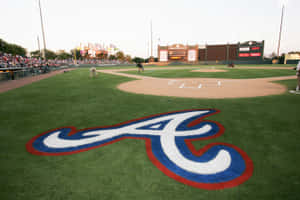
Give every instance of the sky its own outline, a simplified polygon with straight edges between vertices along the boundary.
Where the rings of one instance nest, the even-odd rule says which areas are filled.
[[[210,44],[221,44],[243,42],[251,40],[258,41],[265,40],[265,57],[277,51],[282,4],[285,1],[285,8],[280,53],[286,53],[292,51],[300,51],[300,0],[212,0],[205,1],[201,0],[41,0],[47,49],[69,51],[82,43],[97,43],[114,44],[126,54],[147,58],[150,54],[150,24],[152,20],[153,40],[153,55],[157,57],[157,45],[185,44],[197,44],[201,45]],[[42,46],[42,35],[39,12],[38,0],[0,0],[0,17],[1,21],[0,28],[0,38],[10,43],[18,44],[30,51],[38,49],[37,37],[39,36]]]

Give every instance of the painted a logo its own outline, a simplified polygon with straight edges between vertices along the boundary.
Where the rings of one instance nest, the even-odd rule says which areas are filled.
[[[219,112],[218,110],[208,109],[204,110],[200,109],[171,112],[149,116],[142,118],[133,120],[112,126],[90,128],[81,130],[77,130],[73,127],[64,127],[52,130],[39,135],[31,139],[27,144],[27,149],[30,153],[38,155],[67,155],[89,150],[111,144],[124,139],[141,139],[145,140],[147,153],[153,164],[166,175],[178,181],[191,186],[204,189],[222,189],[236,186],[246,181],[251,177],[253,170],[253,163],[246,153],[237,147],[233,145],[225,143],[212,143],[197,151],[191,141],[200,140],[205,140],[218,137],[224,133],[224,127],[217,122],[202,119]]]

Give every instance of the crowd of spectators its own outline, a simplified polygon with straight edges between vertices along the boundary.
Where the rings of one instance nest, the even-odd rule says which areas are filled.
[[[0,53],[0,68],[31,68],[50,67],[58,67],[62,65],[67,65],[72,64],[72,60],[47,60],[48,61],[39,58],[35,58],[23,57],[19,55],[15,55],[4,53]]]
[[[23,77],[40,74],[47,73],[54,70],[60,69],[64,66],[81,65],[108,66],[122,64],[130,64],[129,62],[125,61],[114,60],[104,59],[82,59],[74,61],[72,58],[61,60],[63,59],[52,59],[44,60],[40,58],[36,58],[23,56],[4,53],[0,52],[0,81],[5,80],[13,80],[18,78]]]
[[[119,64],[129,64],[129,62],[116,60],[101,59],[89,59],[77,60],[75,63],[73,59],[67,59],[63,60],[57,59],[48,60],[44,60],[40,58],[35,58],[25,57],[18,55],[14,55],[0,52],[0,68],[30,68],[57,67],[65,65],[71,65],[75,64],[80,65],[84,64],[103,65],[108,64],[106,65]]]
[[[112,60],[106,59],[84,59],[80,60],[77,60],[77,64],[81,65],[82,63],[82,65],[86,64],[99,65],[112,65],[127,64],[131,64],[127,61]]]

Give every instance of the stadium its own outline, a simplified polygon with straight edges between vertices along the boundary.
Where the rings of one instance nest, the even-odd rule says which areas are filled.
[[[174,41],[164,45],[157,43],[156,56],[142,57],[120,50],[125,49],[121,42],[116,46],[113,42],[73,44],[71,51],[51,51],[50,48],[29,52],[21,44],[2,39],[0,41],[0,140],[1,160],[0,168],[1,178],[0,199],[10,200],[25,199],[146,199],[172,199],[176,200],[203,199],[300,199],[298,189],[300,184],[299,161],[299,124],[300,97],[297,87],[300,70],[300,55],[295,48],[282,56],[266,57],[266,51],[271,40],[266,38],[238,42],[202,43],[190,45]],[[128,30],[120,25],[118,29],[124,35]],[[130,39],[129,43],[138,51],[138,47]],[[178,31],[180,20],[174,20]],[[55,7],[55,13],[60,13],[59,8]],[[92,13],[92,5],[88,13]]]

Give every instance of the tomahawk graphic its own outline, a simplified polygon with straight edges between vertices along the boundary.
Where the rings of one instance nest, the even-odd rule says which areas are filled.
[[[27,143],[27,150],[31,153],[39,155],[64,155],[82,152],[116,142],[125,139],[144,139],[146,142],[146,147],[148,155],[153,164],[157,166],[163,173],[176,180],[195,187],[206,189],[221,189],[235,186],[244,182],[252,175],[253,167],[251,159],[240,149],[230,144],[224,143],[216,143],[210,144],[197,151],[192,144],[192,140],[205,140],[217,137],[223,134],[224,130],[223,126],[217,122],[202,120],[207,117],[220,111],[210,109],[202,110],[186,110],[160,114],[133,120],[112,126],[90,128],[82,130],[77,130],[73,127],[63,127],[46,132],[35,137]]]

